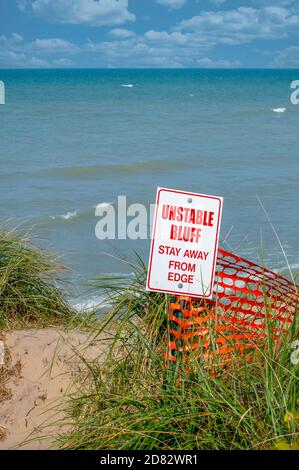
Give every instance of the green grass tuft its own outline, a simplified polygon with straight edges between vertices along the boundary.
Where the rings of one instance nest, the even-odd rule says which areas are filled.
[[[44,251],[31,245],[28,239],[10,232],[0,231],[0,328],[9,327],[20,325],[39,324],[43,326],[70,320],[74,314],[71,308],[63,298],[62,292],[58,285],[58,274],[64,269],[57,264],[53,257]]]
[[[247,364],[236,352],[236,363],[215,376],[205,364],[197,361],[191,372],[187,373],[179,362],[175,369],[167,370],[164,363],[165,337],[167,330],[167,320],[165,311],[166,297],[158,294],[150,294],[144,290],[146,269],[139,259],[137,266],[133,266],[135,273],[129,285],[109,284],[109,280],[98,281],[100,287],[108,291],[113,307],[101,329],[109,332],[111,339],[104,365],[89,365],[90,383],[88,390],[70,400],[68,413],[73,422],[73,429],[58,441],[58,447],[68,449],[166,450],[205,449],[268,449],[299,448],[299,400],[298,379],[299,365],[292,364],[290,359],[292,341],[299,338],[299,332],[295,323],[284,335],[283,341],[273,343],[269,338],[264,347],[257,351],[252,362]]]

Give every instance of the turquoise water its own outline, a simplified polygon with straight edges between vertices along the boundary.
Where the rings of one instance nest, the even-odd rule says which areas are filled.
[[[290,82],[299,78],[298,71],[285,70],[33,70],[0,70],[0,79],[6,84],[6,104],[0,107],[0,130],[1,154],[0,182],[1,220],[8,225],[34,226],[33,231],[41,246],[50,247],[63,256],[61,260],[71,268],[71,275],[80,287],[88,279],[106,273],[128,272],[126,265],[104,254],[116,249],[129,254],[135,249],[147,260],[149,241],[99,241],[95,236],[96,219],[93,208],[100,203],[116,203],[118,195],[126,195],[129,202],[154,203],[157,185],[223,196],[224,202],[221,237],[226,240],[225,247],[253,260],[258,260],[262,240],[263,250],[268,267],[285,272],[286,261],[256,196],[261,199],[277,231],[290,263],[296,271],[299,263],[298,246],[298,156],[299,107],[290,103]],[[273,109],[284,107],[286,112],[276,113]]]

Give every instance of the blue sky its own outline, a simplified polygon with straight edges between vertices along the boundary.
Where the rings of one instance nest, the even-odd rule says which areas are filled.
[[[299,0],[246,0],[242,1],[228,0],[0,0],[0,67],[195,67],[206,68],[219,67],[223,68],[244,67],[278,67],[299,68]]]

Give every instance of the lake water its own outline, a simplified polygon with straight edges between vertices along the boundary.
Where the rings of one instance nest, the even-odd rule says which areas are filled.
[[[254,261],[260,260],[261,244],[267,267],[286,273],[286,260],[257,198],[261,200],[278,234],[290,264],[296,273],[299,263],[298,217],[299,213],[298,165],[299,151],[299,107],[290,103],[290,83],[299,78],[298,71],[286,70],[136,70],[0,70],[0,79],[6,84],[6,104],[0,107],[0,208],[2,225],[30,227],[40,245],[54,250],[71,270],[70,275],[87,299],[85,283],[90,279],[106,273],[124,273],[130,271],[127,265],[105,254],[118,250],[131,256],[134,249],[147,261],[149,240],[128,240],[100,241],[95,237],[95,206],[100,203],[116,204],[118,195],[126,195],[129,203],[154,204],[157,185],[224,197],[221,237],[222,246]],[[286,108],[285,112],[276,112],[278,108]]]

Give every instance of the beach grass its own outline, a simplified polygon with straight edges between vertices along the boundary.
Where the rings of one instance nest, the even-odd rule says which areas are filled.
[[[140,258],[137,264],[131,267],[135,272],[128,284],[115,283],[108,279],[98,280],[98,288],[105,289],[110,297],[112,308],[96,335],[105,330],[113,331],[104,364],[88,365],[90,384],[85,391],[70,399],[67,412],[73,425],[71,431],[58,440],[57,447],[67,449],[166,450],[214,449],[299,449],[299,392],[298,388],[299,366],[291,362],[292,342],[299,337],[297,311],[293,324],[284,334],[282,341],[272,341],[270,333],[262,347],[257,348],[251,362],[247,362],[241,354],[236,351],[234,360],[229,367],[218,367],[218,373],[198,357],[192,364],[192,368],[187,371],[184,364],[178,360],[174,367],[166,367],[164,356],[167,330],[166,296],[144,291],[146,269]],[[213,324],[209,332],[213,341]],[[267,324],[268,332],[273,327]],[[212,363],[217,364],[216,355]]]
[[[71,425],[67,434],[57,436],[55,447],[66,449],[144,450],[239,449],[299,449],[299,364],[291,360],[293,341],[299,339],[298,312],[295,313],[292,325],[281,332],[280,341],[273,341],[271,319],[266,323],[267,340],[255,350],[250,363],[237,349],[230,366],[222,366],[217,355],[213,355],[216,334],[211,321],[209,325],[212,361],[208,363],[199,356],[191,357],[188,369],[181,356],[171,365],[165,362],[165,344],[168,333],[167,305],[170,299],[164,295],[145,291],[146,266],[138,255],[136,262],[124,259],[130,266],[131,274],[126,278],[102,278],[94,281],[94,285],[105,292],[111,304],[111,310],[99,320],[93,315],[78,315],[67,303],[60,279],[63,268],[52,255],[32,245],[29,238],[2,230],[0,234],[0,328],[60,326],[88,328],[92,338],[105,337],[105,361],[91,362],[81,358],[88,371],[88,375],[80,392],[68,398],[64,421]]]
[[[18,234],[14,231],[0,231],[0,328],[11,328],[29,326],[45,326],[61,324],[71,324],[78,316],[69,305],[65,299],[65,293],[61,287],[62,283],[60,276],[64,268],[58,263],[53,255],[32,245],[30,236]]]

